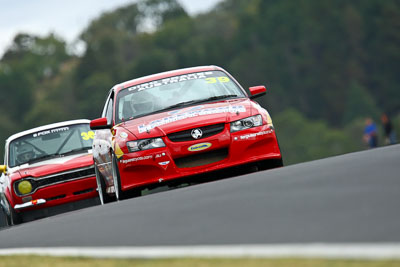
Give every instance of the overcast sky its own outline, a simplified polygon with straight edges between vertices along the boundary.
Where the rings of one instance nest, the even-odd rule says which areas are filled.
[[[66,0],[62,1],[58,0],[0,0],[0,58],[11,43],[16,34],[21,32],[43,36],[53,32],[64,39],[71,44],[83,30],[93,19],[98,17],[103,11],[109,11],[132,2],[137,2],[134,0]],[[178,0],[189,14],[195,14],[207,11],[216,5],[220,0]]]

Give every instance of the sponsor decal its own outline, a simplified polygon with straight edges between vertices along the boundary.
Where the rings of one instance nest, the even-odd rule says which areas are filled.
[[[147,155],[149,156],[145,156],[134,158],[129,159],[125,160],[121,160],[121,163],[126,164],[133,162],[135,162],[151,159],[154,157],[151,155]]]
[[[202,105],[198,105],[200,106],[197,106],[186,109],[186,112],[190,112],[196,110],[203,109],[204,106]],[[177,109],[179,110],[175,110],[168,112],[168,115],[174,115],[179,113],[183,113],[181,112],[185,109]]]
[[[171,161],[167,161],[163,162],[159,162],[158,164],[161,166],[165,166],[169,164],[170,162]]]
[[[34,138],[47,135],[49,134],[61,132],[70,130],[69,129],[69,127],[61,127],[63,128],[59,128],[47,130],[41,132],[35,133],[33,135]]]
[[[255,137],[264,135],[269,134],[273,132],[273,130],[266,130],[268,131],[263,131],[256,133],[249,134],[240,136],[240,138],[241,140],[246,139],[253,138]],[[236,138],[235,140],[237,140]]]
[[[121,138],[126,139],[128,136],[129,135],[125,132],[121,132],[120,135]]]
[[[165,156],[165,153],[160,153],[162,154],[156,154],[155,156],[156,160],[157,158],[161,158],[161,157]]]
[[[233,106],[227,106],[212,108],[207,108],[198,110],[194,110],[187,112],[173,115],[166,117],[153,121],[146,125],[146,124],[139,125],[138,128],[139,133],[143,133],[148,131],[154,128],[174,122],[182,120],[189,118],[214,114],[226,113],[230,113],[245,112],[246,108],[241,105],[235,105]]]
[[[149,82],[133,86],[128,89],[129,91],[133,91],[135,90],[140,91],[151,88],[175,83],[185,81],[197,79],[206,79],[207,75],[211,75],[213,74],[212,70],[207,72],[200,72],[187,74],[163,79]]]
[[[188,150],[189,151],[193,152],[194,151],[199,151],[207,149],[213,145],[210,143],[198,143],[200,144],[196,144],[189,147]]]

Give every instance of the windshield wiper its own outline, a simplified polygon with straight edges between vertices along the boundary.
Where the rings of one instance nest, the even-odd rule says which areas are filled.
[[[233,94],[229,95],[223,95],[215,96],[199,100],[196,100],[195,103],[199,103],[211,101],[218,100],[220,100],[233,97],[238,97],[237,95]]]
[[[50,154],[37,157],[25,162],[21,164],[30,164],[41,161],[47,159],[62,157],[65,155],[68,155],[83,151],[87,150],[92,149],[92,146],[86,146],[88,147],[83,147],[74,149],[61,153]]]
[[[61,156],[57,154],[51,154],[49,155],[45,155],[31,159],[24,163],[22,164],[26,164],[26,163],[30,164],[40,161],[47,159],[59,157]]]
[[[238,97],[237,95],[233,94],[229,95],[225,95],[215,96],[203,99],[197,100],[193,100],[189,101],[181,102],[178,103],[167,107],[150,113],[144,114],[142,115],[148,115],[172,109],[189,105],[193,104],[206,102],[211,101],[224,99],[234,97]]]
[[[65,152],[59,153],[56,155],[67,155],[72,154],[83,151],[92,149],[92,146],[86,146],[88,147],[83,147],[70,150]]]
[[[178,103],[167,107],[157,111],[158,112],[167,111],[165,110],[173,109],[179,107],[181,107],[192,104],[198,102],[195,100],[190,100],[192,101],[187,101]]]
[[[150,115],[161,112],[176,108],[181,107],[195,103],[197,103],[197,101],[194,100],[188,101],[178,103],[161,109],[152,112],[141,114],[139,116],[135,117],[128,118],[131,119],[145,116]]]

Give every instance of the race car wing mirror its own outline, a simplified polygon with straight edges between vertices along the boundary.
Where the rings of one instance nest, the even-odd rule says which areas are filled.
[[[266,94],[266,87],[261,85],[262,86],[254,86],[249,88],[250,94],[251,94],[250,99],[252,99],[262,96]]]
[[[105,118],[101,118],[93,120],[90,123],[90,128],[93,130],[107,129],[111,129],[112,127],[112,125],[109,125],[107,121],[107,118],[103,117]]]
[[[0,173],[6,173],[7,170],[7,166],[5,165],[0,165]]]

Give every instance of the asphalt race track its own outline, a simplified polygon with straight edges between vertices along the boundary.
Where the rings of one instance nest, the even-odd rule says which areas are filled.
[[[253,244],[306,243],[398,243],[400,239],[400,144],[281,168],[149,195],[142,197],[91,208],[40,220],[9,228],[0,231],[0,248],[28,247],[117,246],[163,246]]]

